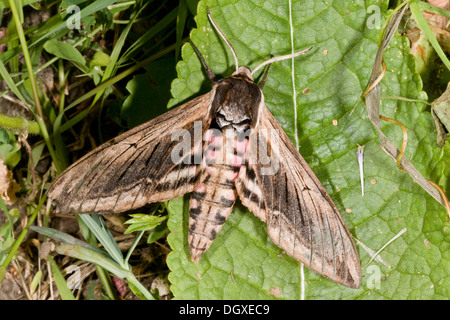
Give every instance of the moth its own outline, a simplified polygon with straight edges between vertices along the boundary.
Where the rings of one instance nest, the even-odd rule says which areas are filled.
[[[359,288],[361,279],[359,258],[350,233],[346,227],[335,205],[323,186],[265,105],[262,89],[271,63],[305,54],[312,48],[293,54],[269,59],[252,71],[246,67],[239,67],[237,56],[231,44],[215,23],[208,9],[209,20],[229,47],[235,60],[236,70],[230,77],[218,80],[194,44],[190,42],[201,60],[212,83],[212,90],[105,143],[87,154],[64,171],[55,181],[48,192],[56,212],[65,214],[86,213],[118,213],[140,208],[150,203],[167,201],[191,192],[188,241],[191,260],[197,262],[215,239],[231,212],[237,199],[267,225],[267,232],[272,241],[290,256],[329,279],[352,288]],[[253,76],[257,70],[266,66],[266,70],[259,85],[254,81]]]

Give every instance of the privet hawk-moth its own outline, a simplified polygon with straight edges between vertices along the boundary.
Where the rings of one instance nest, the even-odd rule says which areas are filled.
[[[247,67],[239,67],[234,49],[215,23],[208,10],[210,21],[228,45],[235,59],[236,70],[230,77],[217,80],[196,47],[191,43],[204,65],[208,76],[213,82],[212,90],[103,144],[80,159],[63,172],[53,184],[47,195],[54,201],[56,211],[65,214],[104,212],[118,213],[142,207],[150,203],[167,201],[191,192],[189,216],[189,248],[192,261],[198,262],[222,228],[238,197],[245,206],[267,225],[268,236],[289,255],[327,278],[352,288],[359,288],[361,280],[360,262],[352,238],[331,198],[313,172],[265,105],[262,90],[268,67],[259,86],[252,78],[256,70],[275,61],[294,57],[308,52],[310,48],[296,54],[270,59],[251,72]]]

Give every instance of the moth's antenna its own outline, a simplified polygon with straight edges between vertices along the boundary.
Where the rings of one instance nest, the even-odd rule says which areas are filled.
[[[231,51],[233,55],[234,60],[235,62],[236,70],[237,72],[239,67],[238,60],[235,50],[229,41],[222,32],[214,21],[212,17],[208,6],[207,8],[207,14],[210,21],[216,30],[227,44]]]
[[[216,80],[215,76],[213,72],[210,68],[206,62],[204,58],[198,49],[193,42],[189,39],[189,41],[195,52],[202,62],[204,66],[208,77],[212,82],[216,82]]]
[[[313,47],[311,47],[309,48],[304,50],[296,53],[282,56],[275,57],[268,60],[262,63],[258,66],[252,71],[252,76],[253,76],[255,72],[263,67],[268,64],[270,64],[274,62],[288,59],[296,57],[304,54],[310,51]]]

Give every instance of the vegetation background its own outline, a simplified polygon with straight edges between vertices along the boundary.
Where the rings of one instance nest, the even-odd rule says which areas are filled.
[[[367,87],[382,33],[390,16],[402,3],[382,1],[249,1],[245,0],[115,1],[110,0],[30,1],[0,0],[0,147],[0,299],[246,299],[448,299],[450,295],[450,242],[449,217],[445,207],[426,192],[379,147],[379,138],[369,119],[361,95]],[[45,193],[51,183],[62,170],[93,148],[125,131],[211,89],[200,62],[189,44],[183,44],[188,37],[197,45],[218,77],[228,77],[235,68],[231,54],[206,18],[206,5],[210,8],[214,19],[236,49],[240,64],[252,68],[269,57],[286,54],[313,46],[313,50],[306,56],[272,65],[264,90],[266,104],[322,182],[339,209],[357,244],[363,273],[362,287],[356,290],[338,285],[305,268],[282,252],[268,238],[264,224],[239,203],[214,243],[198,264],[190,263],[187,248],[187,201],[181,198],[146,208],[132,215],[60,217],[53,215]],[[448,11],[449,1],[426,2],[412,0],[397,33],[384,53],[386,72],[381,83],[381,114],[402,123],[407,133],[407,147],[404,154],[424,177],[433,181],[448,195],[450,150],[446,140],[450,125],[447,85],[450,79]],[[382,122],[381,129],[399,148],[405,140],[401,127],[390,122]],[[364,196],[362,192],[357,152],[364,146]]]

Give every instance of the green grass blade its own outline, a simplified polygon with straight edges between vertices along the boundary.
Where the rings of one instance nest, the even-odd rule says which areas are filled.
[[[104,256],[104,255],[97,252],[77,245],[69,244],[62,244],[56,247],[56,252],[59,254],[65,255],[96,264],[107,270],[115,275],[120,278],[125,278],[129,271],[122,268],[116,263],[111,259]]]
[[[117,0],[99,0],[93,2],[89,5],[81,10],[80,9],[79,15],[80,13],[80,20],[90,15],[94,14],[98,11],[100,11],[117,2]],[[60,31],[65,30],[69,31],[71,29],[67,28],[67,23],[68,22],[64,21],[55,27],[51,29],[48,33],[39,38],[30,45],[30,48],[36,46],[42,42],[51,38]]]
[[[8,255],[3,263],[0,267],[0,285],[6,273],[7,268],[14,257],[18,249],[22,243],[29,230],[29,227],[33,224],[36,217],[42,206],[46,200],[47,198],[45,194],[41,199],[38,205],[29,219],[28,222],[27,226],[25,227],[17,238],[12,247]]]
[[[137,236],[136,236],[134,241],[132,245],[129,249],[127,255],[125,259],[125,263],[128,264],[129,259],[131,256],[131,255],[135,248],[138,244],[145,232],[146,231],[140,231]]]
[[[100,218],[92,216],[85,214],[79,216],[88,227],[97,239],[101,242],[105,249],[108,253],[115,261],[117,263],[123,267],[126,267],[124,259],[122,254],[118,246],[113,237],[109,231],[103,223],[99,220]]]
[[[434,6],[428,3],[423,1],[422,1],[417,2],[417,3],[420,9],[428,11],[436,14],[441,15],[450,19],[450,11]]]
[[[184,28],[185,25],[188,12],[188,8],[186,2],[186,0],[180,0],[178,8],[177,18],[176,31],[176,43],[175,58],[177,62],[180,51],[180,49],[182,44],[182,40]]]
[[[63,242],[63,243],[77,245],[97,252],[97,253],[105,255],[105,257],[107,257],[104,251],[103,251],[97,247],[93,246],[66,233],[51,228],[45,227],[35,226],[31,226],[30,229],[37,232],[52,238],[57,239]]]
[[[137,70],[145,66],[150,62],[155,60],[170,52],[175,49],[175,44],[160,51],[136,64],[124,71],[96,87],[71,103],[71,104],[64,109],[65,113],[66,112],[79,104],[94,95],[103,90],[107,87],[112,85],[128,76],[132,74]],[[61,125],[59,129],[61,133],[69,129],[77,123],[84,119],[90,111],[92,106],[86,109],[85,109],[75,116],[68,121]],[[56,122],[57,121],[62,122],[63,113],[58,115]]]
[[[16,85],[9,72],[6,68],[2,60],[0,60],[0,74],[2,78],[17,97],[29,108],[29,104]]]
[[[128,59],[134,55],[134,53],[139,52],[142,46],[144,46],[147,42],[155,37],[159,33],[177,19],[178,9],[174,9],[156,24],[151,28],[136,41],[130,46],[126,52],[119,61],[119,63],[124,63]]]
[[[130,288],[136,296],[137,296],[142,299],[151,300],[155,300],[156,298],[140,283],[132,273],[128,273],[130,274],[126,278]]]
[[[58,266],[54,260],[49,254],[47,258],[50,264],[53,277],[53,281],[54,280],[60,294],[62,300],[75,300],[75,298],[73,294],[69,288],[68,287],[67,283]]]

